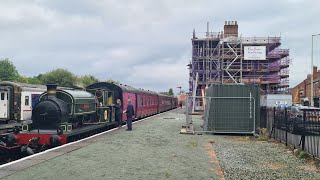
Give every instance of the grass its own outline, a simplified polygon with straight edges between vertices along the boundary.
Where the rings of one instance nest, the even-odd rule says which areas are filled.
[[[169,171],[165,171],[165,176],[166,178],[170,178],[171,174]]]
[[[297,157],[300,159],[305,159],[307,155],[305,152],[306,151],[300,151],[300,152]]]
[[[194,140],[193,140],[189,142],[188,146],[194,148],[198,146],[198,142]]]
[[[263,129],[259,129],[259,135],[257,139],[255,140],[262,141],[267,141],[269,139],[268,134],[268,132],[266,128],[261,128]]]

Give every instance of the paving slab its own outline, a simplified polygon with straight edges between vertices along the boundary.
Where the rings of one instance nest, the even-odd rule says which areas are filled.
[[[16,172],[17,171],[13,171],[1,169],[0,172],[0,178],[5,177],[12,174]]]
[[[65,147],[54,150],[52,151],[55,152],[63,152],[67,153],[73,151],[74,151],[81,148],[83,146],[79,145],[68,145],[70,146],[65,146]]]
[[[59,156],[65,154],[65,152],[57,152],[53,151],[48,153],[42,154],[31,158],[29,159],[36,160],[48,160]]]
[[[23,161],[22,161],[18,163],[12,164],[8,166],[1,168],[1,170],[16,171],[18,172],[31,167],[45,161],[46,160],[40,159],[28,159]]]

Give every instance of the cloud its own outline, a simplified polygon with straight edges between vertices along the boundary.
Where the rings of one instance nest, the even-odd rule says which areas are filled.
[[[186,66],[191,58],[191,39],[193,27],[199,35],[206,31],[206,22],[210,20],[210,30],[215,31],[221,31],[225,20],[237,20],[239,24],[239,32],[244,36],[267,36],[282,35],[282,48],[290,48],[291,57],[293,61],[290,68],[290,86],[292,87],[305,78],[310,68],[311,34],[318,33],[320,27],[315,18],[320,15],[318,9],[320,2],[314,0],[308,1],[296,0],[278,1],[274,0],[266,1],[247,0],[243,1],[234,0],[226,1],[211,1],[207,0],[193,1],[178,0],[174,1],[166,0],[161,1],[135,0],[120,1],[112,0],[35,0],[25,1],[11,0],[2,2],[0,8],[0,50],[1,58],[7,57],[12,60],[21,74],[32,76],[57,68],[65,68],[78,75],[91,74],[103,79],[114,79],[133,86],[158,91],[165,91],[172,87],[177,93],[176,86],[182,86],[183,90],[188,90],[188,70]],[[320,41],[315,41],[315,64],[318,64],[319,53],[316,46]]]

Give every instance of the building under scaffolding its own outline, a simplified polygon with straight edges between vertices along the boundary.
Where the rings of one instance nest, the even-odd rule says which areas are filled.
[[[207,24],[207,31],[203,37],[196,36],[200,34],[193,31],[192,44],[192,60],[189,65],[189,72],[190,76],[189,81],[190,92],[192,92],[193,96],[204,96],[205,90],[210,84],[228,84],[232,83],[239,84],[259,84],[262,92],[266,94],[271,93],[283,93],[287,92],[289,85],[289,65],[290,61],[289,56],[289,49],[281,49],[281,37],[243,37],[238,34],[238,26],[237,21],[226,21],[224,27],[224,31],[220,32],[209,32],[209,24]],[[196,106],[202,107],[201,100]],[[255,59],[254,55],[258,55]]]

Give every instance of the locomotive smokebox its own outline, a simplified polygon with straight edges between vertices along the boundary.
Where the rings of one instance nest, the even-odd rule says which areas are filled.
[[[58,84],[50,84],[46,85],[47,87],[47,91],[48,97],[56,97],[57,85]]]

